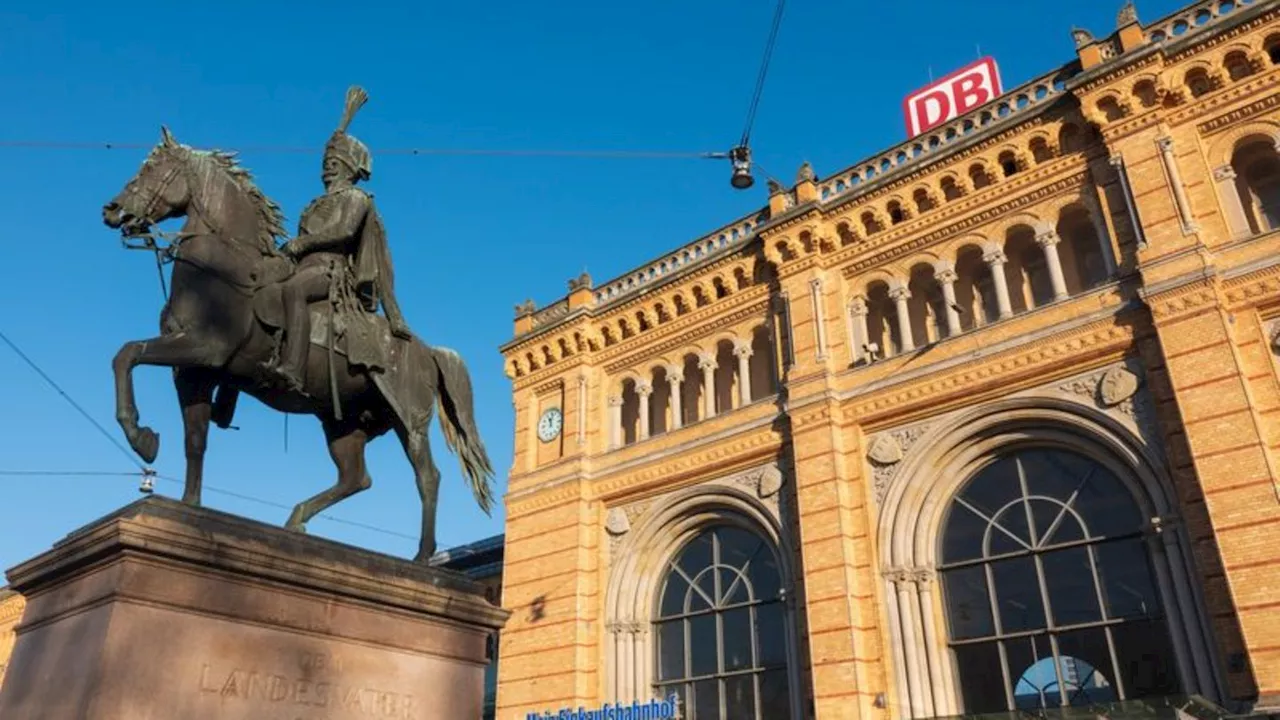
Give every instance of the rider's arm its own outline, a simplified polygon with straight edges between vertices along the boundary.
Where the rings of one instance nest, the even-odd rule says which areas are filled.
[[[330,216],[324,219],[323,224],[308,234],[296,239],[303,253],[338,250],[349,243],[354,242],[370,207],[368,196],[359,192],[346,192],[339,196],[340,200],[331,205]]]

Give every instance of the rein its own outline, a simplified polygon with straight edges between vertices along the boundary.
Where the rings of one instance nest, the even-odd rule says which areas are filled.
[[[176,259],[176,253],[183,241],[190,238],[204,235],[207,233],[151,231],[153,232],[133,233],[122,237],[122,244],[125,249],[151,251],[154,255],[163,298],[168,301],[168,292],[163,269],[164,265],[171,263]]]

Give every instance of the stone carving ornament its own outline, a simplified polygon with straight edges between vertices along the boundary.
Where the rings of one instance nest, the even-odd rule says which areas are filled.
[[[928,430],[928,426],[917,426],[879,434],[871,443],[866,456],[871,461],[874,500],[878,505],[882,502],[907,452],[924,434]]]
[[[372,160],[369,149],[346,130],[368,98],[363,89],[351,87],[340,122],[325,146],[321,175],[324,191],[302,211],[297,236],[279,245],[286,233],[280,209],[258,189],[250,175],[228,153],[199,151],[177,142],[167,128],[134,177],[101,209],[104,224],[121,232],[125,246],[155,252],[159,260],[174,262],[169,300],[162,311],[160,336],[125,343],[114,359],[116,414],[128,444],[146,463],[154,463],[160,446],[157,433],[139,422],[131,371],[140,364],[173,368],[188,447],[205,445],[211,419],[222,429],[232,424],[238,394],[244,391],[269,406],[316,417],[323,426],[339,474],[336,485],[295,506],[285,526],[301,532],[310,518],[370,486],[363,458],[367,441],[395,430],[412,465],[424,508],[417,560],[426,563],[434,553],[439,476],[427,443],[427,422],[438,403],[446,443],[456,454],[478,504],[488,513],[493,505],[492,467],[474,421],[471,382],[465,362],[453,351],[425,344],[411,334],[395,299],[392,265],[384,226],[370,194],[356,185],[371,178]],[[201,504],[203,453],[188,452],[183,502]],[[187,221],[175,235],[152,230],[163,219],[182,217]]]

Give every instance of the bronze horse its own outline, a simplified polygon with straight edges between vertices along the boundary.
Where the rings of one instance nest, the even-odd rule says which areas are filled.
[[[457,456],[479,506],[489,514],[493,501],[490,485],[493,472],[473,417],[471,382],[465,365],[456,352],[390,336],[384,319],[376,315],[389,361],[382,373],[351,363],[336,340],[339,336],[331,319],[325,337],[312,336],[303,392],[292,392],[272,383],[263,368],[278,350],[279,294],[264,293],[289,275],[294,265],[275,244],[285,234],[282,215],[229,153],[198,151],[178,143],[164,127],[162,138],[118,196],[103,207],[103,222],[127,238],[145,237],[155,223],[184,216],[187,220],[169,250],[173,260],[171,291],[160,317],[161,335],[124,344],[114,359],[117,418],[131,447],[148,464],[158,455],[159,437],[150,427],[140,426],[131,373],[137,365],[172,366],[183,419],[187,466],[183,502],[200,504],[203,463],[210,421],[228,427],[237,394],[244,391],[279,412],[314,415],[320,420],[339,477],[333,486],[296,505],[285,526],[300,531],[313,516],[372,485],[363,460],[366,443],[394,429],[413,468],[422,504],[422,528],[417,561],[425,562],[434,554],[439,475],[429,450],[427,429],[438,402],[444,438]],[[328,306],[323,300],[315,307],[322,314]]]

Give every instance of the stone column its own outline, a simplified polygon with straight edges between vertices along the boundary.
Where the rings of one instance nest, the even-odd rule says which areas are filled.
[[[715,416],[715,380],[716,360],[712,357],[704,356],[699,359],[698,367],[703,371],[704,420]]]
[[[939,284],[942,292],[945,306],[944,311],[946,327],[946,332],[948,337],[960,334],[961,330],[961,323],[957,307],[954,284],[959,279],[952,263],[944,262],[935,267],[935,278]]]
[[[940,640],[933,612],[933,591],[935,574],[931,568],[917,568],[912,571],[911,576],[919,596],[919,611],[921,620],[922,640],[928,667],[928,679],[934,716],[956,714],[950,707],[943,677],[942,659],[936,655]]]
[[[1013,313],[1009,293],[1007,279],[1004,267],[1008,259],[1001,248],[988,248],[983,257],[989,268],[992,278],[992,284],[996,295],[999,318],[1004,319],[1011,317]]]
[[[1060,237],[1054,228],[1046,228],[1037,233],[1035,240],[1042,248],[1045,256],[1046,264],[1049,273],[1055,301],[1066,299],[1068,295],[1058,249]]]
[[[1236,183],[1237,175],[1235,169],[1230,165],[1224,165],[1214,169],[1213,174],[1215,184],[1226,218],[1232,239],[1241,239],[1249,236],[1252,232],[1248,220],[1245,208]]]
[[[738,362],[738,375],[739,407],[744,407],[751,403],[751,382],[749,361],[753,353],[752,347],[746,343],[739,341],[733,350]]]
[[[612,396],[608,397],[609,417],[610,448],[615,449],[621,447],[623,442],[622,421],[622,414],[623,398],[620,396]]]
[[[1183,233],[1188,234],[1198,230],[1180,174],[1173,148],[1173,138],[1166,136],[1158,139],[1157,143],[1162,161],[1172,190],[1182,226]]]
[[[1097,194],[1101,194],[1102,188],[1094,186],[1094,191],[1087,190],[1083,193],[1082,198],[1088,212],[1097,237],[1107,279],[1113,278],[1117,270],[1117,265],[1114,247],[1110,239],[1110,235],[1102,206]]]
[[[1109,158],[1109,162],[1116,170],[1125,204],[1127,213],[1138,249],[1145,249],[1147,246],[1137,214],[1122,155],[1114,155]]]
[[[639,400],[639,416],[638,421],[639,425],[638,440],[642,440],[647,439],[650,435],[650,397],[653,391],[651,384],[644,382],[638,382],[636,385],[636,390]]]
[[[868,334],[867,322],[868,310],[866,298],[860,295],[854,297],[850,304],[850,310],[852,321],[852,328],[853,356],[855,363],[860,360],[872,361],[864,347],[868,342]]]
[[[898,284],[889,291],[889,297],[896,302],[896,317],[901,343],[900,352],[905,353],[914,350],[915,346],[913,341],[908,302],[910,295],[909,291],[905,284]]]
[[[811,299],[813,304],[816,350],[816,359],[820,361],[826,357],[826,336],[825,317],[822,292],[822,280],[814,277],[810,282]]]
[[[669,367],[667,370],[667,379],[669,386],[670,403],[672,414],[672,418],[670,426],[673,431],[682,428],[682,383],[684,379],[681,370],[675,367]]]
[[[895,569],[890,571],[889,579],[894,583],[898,599],[903,646],[905,653],[910,717],[924,717],[928,714],[924,710],[924,697],[922,691],[923,670],[921,660],[919,635],[917,631],[918,604],[914,586],[909,571],[902,569]]]

